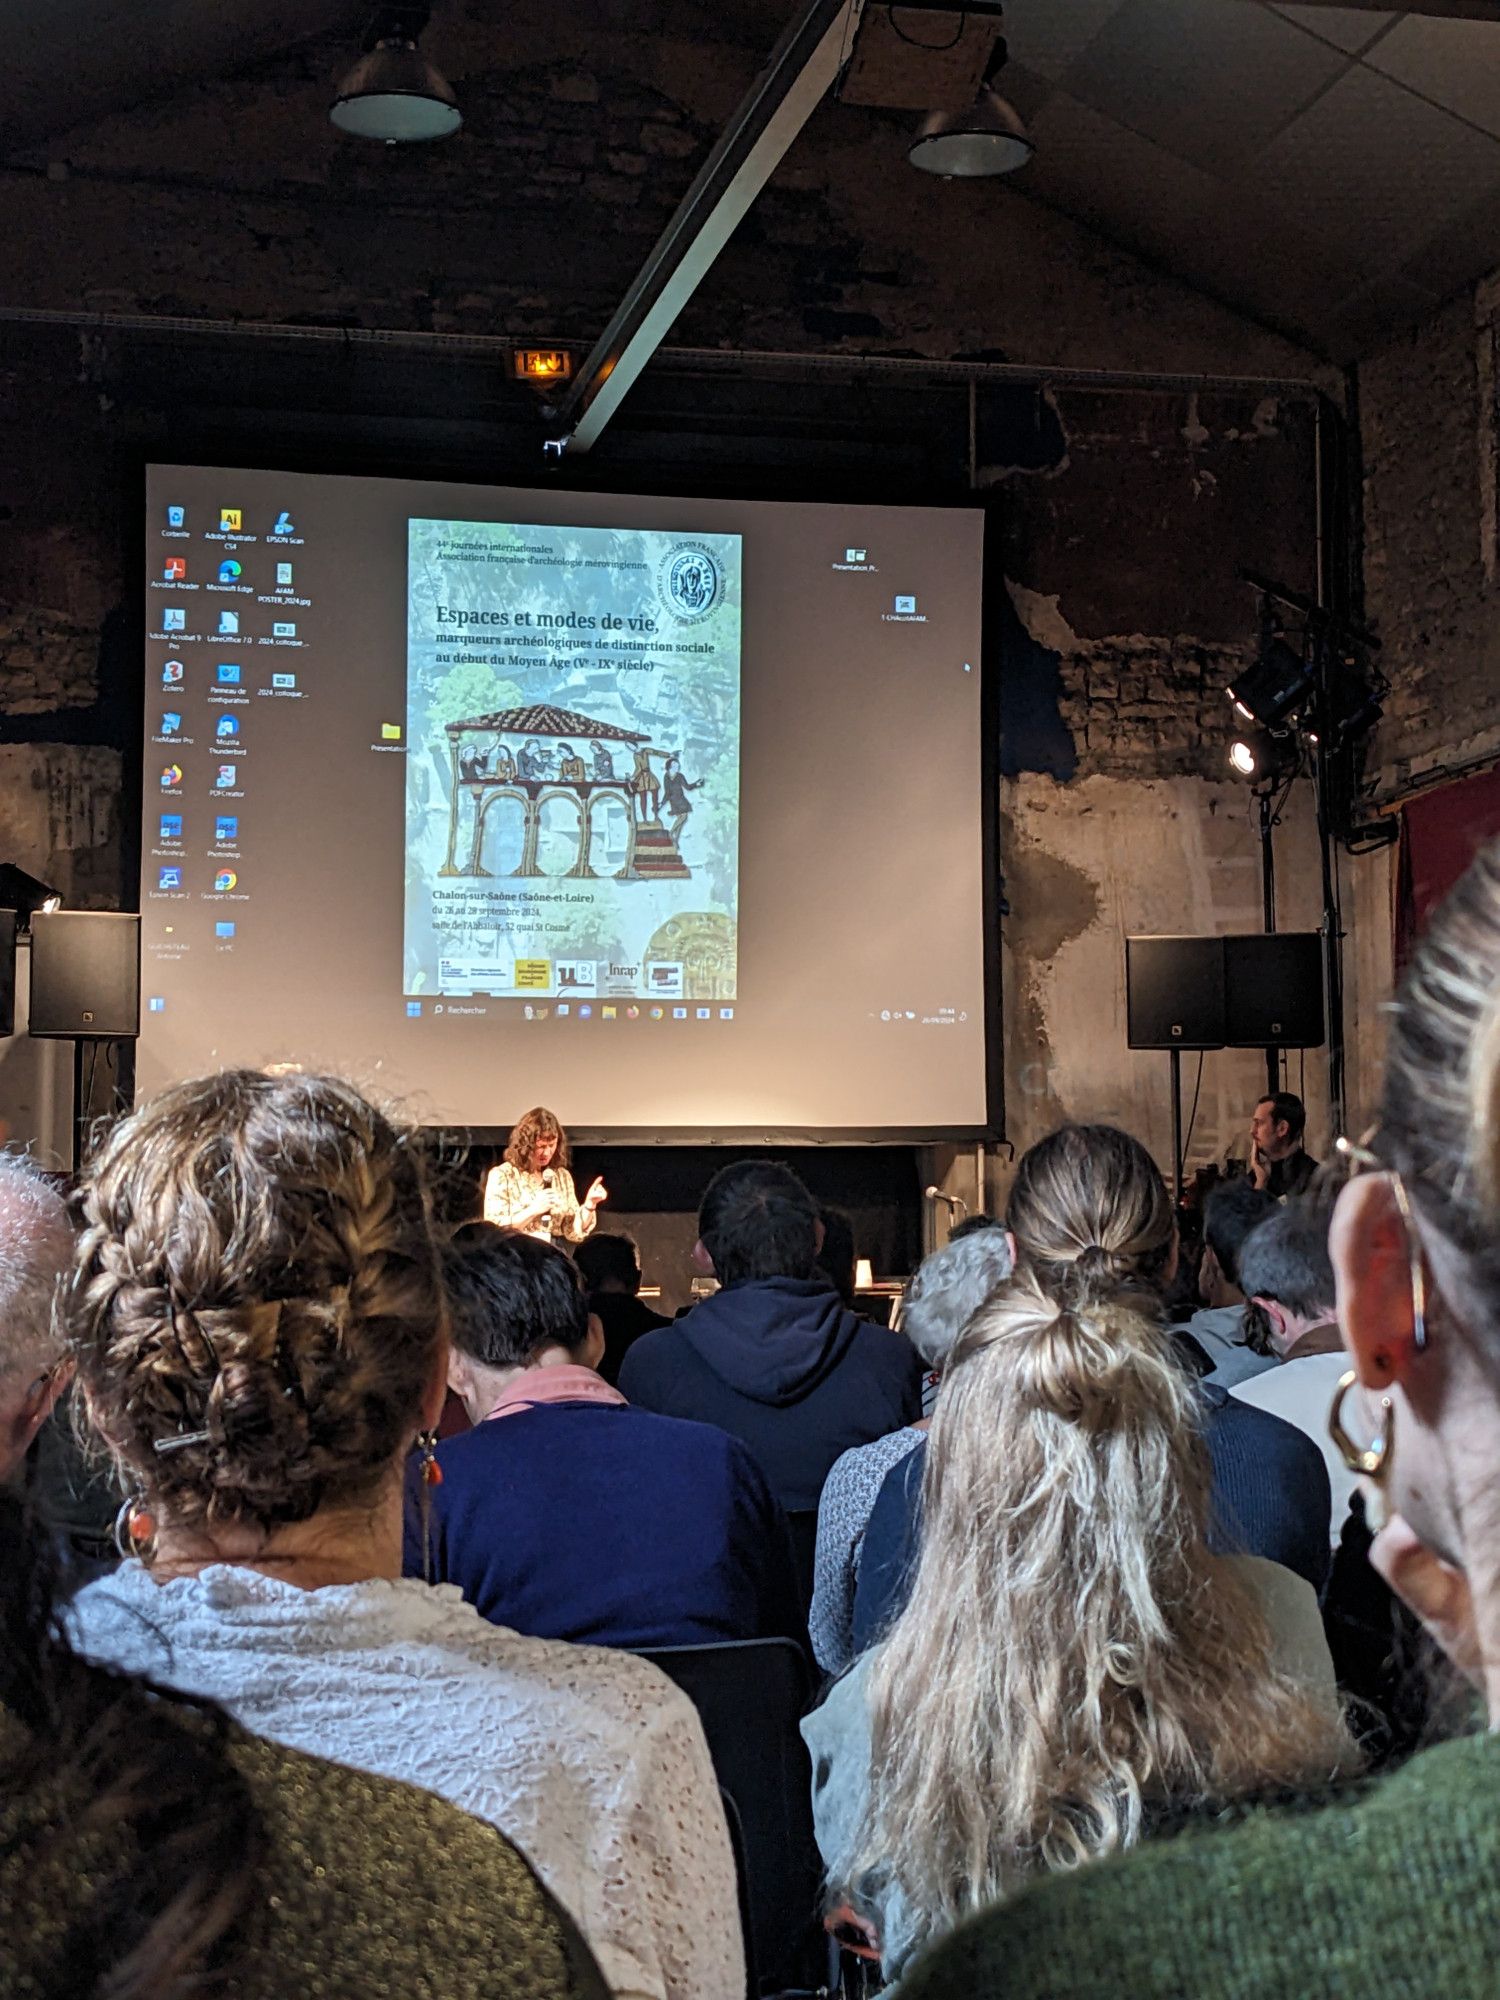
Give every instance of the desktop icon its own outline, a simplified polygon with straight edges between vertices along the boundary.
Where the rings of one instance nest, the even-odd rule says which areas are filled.
[[[894,610],[897,615],[914,615],[916,611],[916,599],[914,595],[897,595],[894,600]]]
[[[271,677],[272,689],[294,690],[296,686],[296,675],[289,673],[273,673]]]
[[[239,533],[242,528],[243,511],[238,508],[220,508],[220,533]]]
[[[846,564],[853,565],[864,564],[867,558],[867,550],[863,548],[846,548],[845,557]]]
[[[238,833],[238,816],[226,815],[216,816],[215,827],[215,840],[221,843],[232,843],[237,841]]]
[[[557,1014],[559,1018],[567,1018],[570,1014],[570,1003],[564,1002],[557,1005]]]
[[[167,891],[180,889],[182,885],[182,870],[180,865],[164,865],[159,868],[158,883],[158,891]]]
[[[381,740],[388,742],[400,742],[402,737],[402,726],[394,723],[381,723]]]
[[[165,1011],[166,1003],[164,996],[148,996],[148,1011],[152,1013],[159,1013]]]
[[[293,584],[293,566],[291,562],[277,562],[276,567],[276,587],[281,588],[291,588]]]
[[[239,767],[233,763],[218,766],[216,781],[216,789],[233,789],[237,783]]]
[[[276,638],[295,638],[297,629],[295,622],[291,621],[279,621],[272,624],[272,636]]]
[[[220,563],[218,571],[218,580],[221,584],[236,582],[242,574],[242,566],[238,561],[231,558],[226,558]]]
[[[160,734],[169,736],[180,733],[182,718],[179,712],[168,711],[163,713],[161,720]]]
[[[159,821],[159,838],[163,841],[173,841],[181,839],[183,831],[183,817],[179,814],[161,814]]]
[[[235,738],[239,733],[239,721],[237,717],[227,714],[220,717],[217,722],[215,734],[218,739]]]
[[[236,933],[236,927],[234,921],[221,921],[215,922],[215,937],[222,939],[232,939]]]
[[[632,1005],[625,1008],[625,1017],[629,1020],[635,1020],[639,1018],[640,1010],[638,1006]]]
[[[585,1003],[580,1005],[578,1009],[579,1018],[584,1019],[588,1019],[592,1017],[593,1008],[590,1004]]]
[[[216,872],[214,880],[214,889],[216,893],[227,893],[236,887],[238,878],[234,870],[223,869]]]
[[[185,508],[179,505],[169,505],[166,509],[166,516],[167,526],[172,529],[182,529],[185,525]]]
[[[615,1020],[617,1017],[617,1011],[616,1006],[605,1004],[600,1009],[602,1019],[607,1020]]]
[[[664,1009],[658,1005],[650,1007],[650,1018],[655,1021],[663,1020],[664,1016]]]
[[[701,1006],[696,1009],[696,1018],[701,1021],[711,1020],[712,1016],[712,1008]]]
[[[186,557],[171,556],[165,559],[163,570],[163,580],[167,582],[186,581],[187,569]]]
[[[225,609],[219,612],[218,635],[237,635],[240,629],[239,616],[237,612]]]
[[[182,662],[174,659],[164,663],[162,674],[162,685],[167,686],[181,683],[184,677],[184,667]]]
[[[220,685],[239,685],[241,678],[241,667],[239,663],[227,662],[221,662],[216,665],[216,679]]]
[[[171,789],[181,784],[183,775],[181,767],[175,764],[170,764],[162,770],[160,781],[162,788]]]
[[[734,1007],[721,1007],[719,1011],[719,1017],[721,1021],[731,1021],[734,1017]]]
[[[675,1020],[684,1020],[688,1018],[688,1011],[686,1007],[682,1006],[674,1006],[672,1010],[672,1018]]]
[[[420,1000],[408,1000],[405,1004],[407,1018],[420,1018],[422,1014],[422,1004]],[[531,1011],[528,1007],[527,1012],[529,1018]]]
[[[275,536],[288,536],[295,533],[295,527],[289,512],[282,510],[277,515],[272,531]]]
[[[185,630],[185,609],[181,607],[165,607],[163,611],[162,630],[179,632]]]

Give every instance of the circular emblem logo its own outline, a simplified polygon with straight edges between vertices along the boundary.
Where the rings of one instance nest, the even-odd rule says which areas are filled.
[[[674,547],[663,560],[659,573],[659,591],[664,605],[681,624],[698,623],[715,609],[722,595],[723,579],[717,560],[709,549],[701,543],[685,542]]]

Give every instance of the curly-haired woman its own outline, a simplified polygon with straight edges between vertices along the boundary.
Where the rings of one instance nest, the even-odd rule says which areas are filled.
[[[553,1112],[541,1106],[530,1109],[512,1129],[502,1162],[487,1175],[484,1192],[484,1220],[503,1228],[518,1230],[546,1241],[559,1237],[575,1243],[584,1240],[595,1229],[598,1207],[608,1196],[603,1180],[596,1176],[580,1204],[571,1174],[571,1155],[567,1135]]]

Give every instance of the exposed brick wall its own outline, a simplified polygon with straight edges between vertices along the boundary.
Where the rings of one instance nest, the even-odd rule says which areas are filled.
[[[1481,362],[1495,340],[1487,309],[1470,292],[1358,369],[1365,478],[1365,573],[1367,613],[1382,641],[1380,664],[1394,685],[1371,755],[1371,777],[1380,797],[1389,798],[1438,772],[1500,752],[1500,586],[1497,582],[1494,516],[1486,490],[1494,477],[1495,422],[1493,373],[1484,379]]]

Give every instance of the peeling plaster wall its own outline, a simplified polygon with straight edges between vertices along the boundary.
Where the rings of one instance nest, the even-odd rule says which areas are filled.
[[[1169,1057],[1126,1049],[1124,938],[1130,934],[1253,931],[1261,929],[1259,844],[1250,796],[1239,784],[1188,777],[1142,780],[1092,774],[1065,785],[1045,775],[1006,780],[1003,791],[1003,845],[1009,915],[1003,925],[1005,991],[1008,1020],[1006,1079],[1009,1135],[1019,1152],[1064,1119],[1104,1120],[1138,1133],[1162,1163],[1171,1160]],[[1258,1051],[1207,1052],[1188,1162],[1195,1166],[1246,1148],[1250,1111],[1265,1087],[1264,1059]],[[1317,850],[1309,788],[1295,791],[1277,838],[1282,928],[1317,929]],[[1289,1056],[1290,1088],[1303,1088],[1309,1108],[1309,1143],[1318,1152],[1329,1142],[1322,1056],[1310,1051],[1304,1064],[1296,1052]],[[1184,1126],[1191,1107],[1198,1057],[1184,1054]]]

